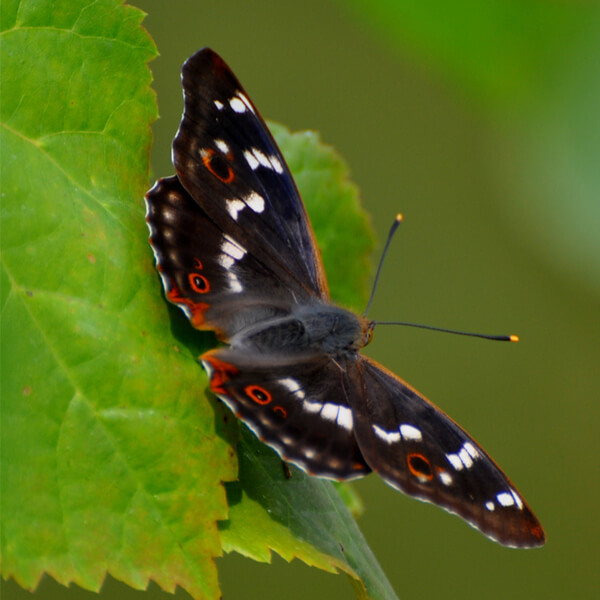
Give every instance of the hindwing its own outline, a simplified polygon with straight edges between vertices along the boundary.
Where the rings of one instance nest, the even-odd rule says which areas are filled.
[[[210,377],[210,387],[259,438],[277,451],[283,459],[311,474],[338,480],[355,478],[364,475],[370,471],[362,456],[354,436],[354,418],[344,390],[346,381],[345,375],[330,357],[322,356],[287,357],[265,356],[252,356],[235,350],[219,349],[204,354],[201,359]]]
[[[146,196],[147,220],[151,234],[150,241],[156,257],[158,270],[162,280],[167,299],[181,308],[196,328],[216,330],[222,339],[229,339],[243,328],[279,314],[287,314],[296,297],[295,292],[282,281],[254,254],[219,228],[207,215],[187,192],[177,177],[160,179]]]

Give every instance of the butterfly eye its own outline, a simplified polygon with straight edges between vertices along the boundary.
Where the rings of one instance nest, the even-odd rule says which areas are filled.
[[[412,453],[407,456],[407,464],[412,474],[419,479],[431,481],[433,478],[433,474],[429,460],[421,454],[417,453]]]
[[[192,289],[197,293],[203,294],[210,291],[210,285],[208,279],[202,275],[195,273],[190,273],[188,276],[188,280]]]
[[[256,385],[250,385],[245,388],[245,392],[252,400],[261,405],[265,405],[270,403],[272,399],[271,395],[268,391],[261,387]]]

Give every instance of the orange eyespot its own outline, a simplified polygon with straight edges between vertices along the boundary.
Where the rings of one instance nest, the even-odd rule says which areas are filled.
[[[247,395],[255,402],[261,405],[265,405],[269,404],[272,400],[271,394],[265,389],[257,385],[248,385],[244,390]]]
[[[414,476],[420,479],[425,479],[429,481],[433,480],[433,473],[430,462],[426,457],[419,453],[412,453],[407,455],[407,464],[409,469]]]
[[[284,419],[287,418],[287,411],[280,406],[276,406],[273,408],[273,412],[280,414]]]
[[[193,291],[202,294],[207,293],[210,289],[210,285],[208,280],[205,276],[195,273],[188,273],[188,280]]]
[[[221,155],[216,153],[211,149],[203,149],[201,153],[203,164],[214,176],[224,183],[229,183],[233,181],[235,177],[234,173],[232,169]]]

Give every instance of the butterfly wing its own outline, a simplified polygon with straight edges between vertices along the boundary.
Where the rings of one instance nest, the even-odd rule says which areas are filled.
[[[355,434],[361,451],[368,465],[388,483],[403,492],[422,500],[434,503],[459,516],[491,538],[505,545],[517,547],[531,547],[544,545],[545,535],[539,522],[514,486],[496,464],[474,440],[450,418],[415,390],[386,369],[366,357],[361,357],[348,371],[353,382],[348,400],[354,414]]]
[[[167,299],[181,307],[196,328],[216,330],[221,339],[229,339],[243,328],[279,314],[287,314],[290,306],[295,299],[295,291],[275,276],[265,264],[230,237],[222,232],[187,192],[177,177],[160,179],[146,196],[147,220],[151,234],[150,240]]]
[[[221,231],[261,262],[274,278],[280,279],[296,291],[297,297],[316,295],[327,300],[328,290],[321,260],[303,203],[284,159],[266,125],[239,82],[224,61],[210,49],[204,48],[188,59],[181,70],[184,93],[184,114],[173,144],[173,161],[181,184]]]
[[[370,471],[362,456],[354,437],[353,417],[344,392],[346,376],[328,356],[308,356],[292,358],[254,355],[228,349],[217,349],[204,354],[201,359],[211,379],[210,387],[261,440],[276,450],[284,460],[292,463],[311,474],[338,480],[361,477]]]

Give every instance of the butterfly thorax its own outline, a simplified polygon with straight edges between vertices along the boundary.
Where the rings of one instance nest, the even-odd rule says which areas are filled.
[[[289,314],[263,320],[239,331],[229,342],[232,347],[266,354],[270,353],[279,354],[283,352],[297,354],[323,354],[338,356],[356,353],[370,341],[371,323],[364,318],[344,309],[328,304],[314,301],[314,303],[294,305]]]

